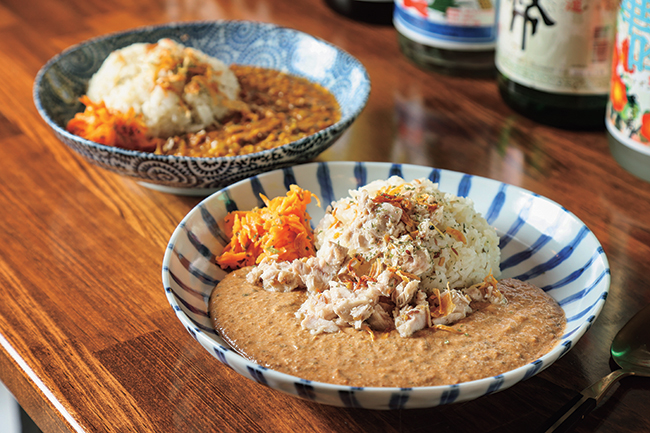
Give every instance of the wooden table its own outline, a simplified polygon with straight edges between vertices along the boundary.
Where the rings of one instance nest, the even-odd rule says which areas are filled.
[[[394,29],[357,23],[333,13],[321,0],[204,0],[128,1],[6,0],[0,6],[0,259],[0,377],[44,432],[201,432],[214,431],[525,432],[555,411],[572,395],[611,371],[609,344],[620,327],[650,299],[650,185],[625,172],[611,157],[604,132],[570,132],[542,126],[516,114],[501,101],[494,81],[443,76],[419,70],[400,54]],[[590,330],[568,354],[543,373],[502,392],[470,402],[426,410],[376,411],[328,407],[292,398],[242,378],[212,357],[189,336],[168,305],[161,282],[161,261],[168,239],[179,221],[200,199],[160,193],[86,163],[58,141],[41,120],[31,99],[34,75],[47,60],[70,45],[101,34],[149,24],[198,19],[246,19],[271,22],[311,33],[345,49],[366,65],[373,84],[369,104],[349,131],[318,159],[409,162],[471,173],[518,185],[555,200],[580,217],[601,241],[611,264],[612,290],[603,311]],[[577,428],[581,432],[650,431],[650,379],[628,378]]]

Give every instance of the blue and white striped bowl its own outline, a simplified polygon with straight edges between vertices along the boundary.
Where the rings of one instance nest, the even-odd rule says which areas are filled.
[[[422,408],[470,400],[505,389],[540,372],[568,352],[590,327],[602,309],[609,291],[610,273],[607,258],[597,238],[575,215],[556,203],[529,191],[493,180],[455,172],[419,166],[384,163],[337,162],[333,163],[312,163],[274,171],[241,181],[210,196],[199,204],[186,216],[172,235],[163,259],[162,277],[167,297],[177,316],[192,336],[217,359],[242,375],[263,385],[305,399],[329,405],[378,409]],[[373,180],[386,179],[392,175],[398,175],[408,180],[426,177],[440,184],[440,190],[472,198],[476,207],[498,231],[501,239],[503,278],[514,277],[535,283],[556,299],[564,310],[568,321],[566,332],[561,341],[552,351],[532,363],[494,377],[447,386],[403,388],[377,387],[351,387],[310,381],[268,369],[246,360],[230,348],[212,328],[208,314],[208,299],[213,287],[226,275],[215,263],[215,258],[227,242],[222,231],[224,218],[229,211],[250,209],[262,205],[259,192],[271,198],[285,193],[293,183],[318,195],[323,203],[323,209],[311,203],[308,209],[315,223],[322,217],[326,204]]]

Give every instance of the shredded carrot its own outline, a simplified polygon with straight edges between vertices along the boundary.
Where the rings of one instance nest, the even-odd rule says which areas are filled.
[[[260,195],[266,206],[262,208],[255,208],[250,211],[235,211],[228,214],[225,219],[226,234],[231,240],[216,260],[220,267],[224,269],[236,269],[246,266],[254,265],[262,261],[265,257],[276,256],[278,261],[291,261],[298,258],[315,256],[315,248],[313,244],[313,233],[309,222],[311,218],[307,212],[306,207],[314,196],[320,207],[320,202],[317,196],[292,184],[285,197],[277,197],[271,200],[261,194]]]
[[[92,102],[85,94],[79,99],[86,107],[84,111],[76,114],[67,124],[67,130],[71,133],[101,144],[135,150],[150,152],[154,151],[159,139],[146,137],[147,128],[140,114],[136,114],[132,108],[126,113],[109,110],[103,102],[97,103]]]

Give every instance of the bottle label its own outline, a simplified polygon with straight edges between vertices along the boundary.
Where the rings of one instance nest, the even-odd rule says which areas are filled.
[[[541,91],[568,94],[604,95],[608,94],[617,7],[616,0],[501,0],[498,13],[498,34],[495,63],[498,70],[509,79],[519,84]]]
[[[644,0],[623,0],[618,16],[617,25],[617,33],[612,64],[612,70],[610,96],[607,109],[606,124],[610,133],[620,142],[637,151],[650,155],[650,11],[648,3]]]
[[[401,34],[415,42],[425,45],[447,49],[472,50],[487,50],[495,47],[496,35],[496,15],[492,0],[395,0],[394,17],[394,25]]]

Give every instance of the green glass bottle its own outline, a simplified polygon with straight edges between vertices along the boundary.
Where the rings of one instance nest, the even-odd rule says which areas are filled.
[[[611,72],[611,57],[613,50],[617,5],[612,0],[572,0],[564,2],[545,0],[501,0],[498,18],[498,33],[495,59],[499,91],[505,102],[517,112],[537,122],[567,129],[603,129]]]
[[[342,15],[357,21],[373,24],[384,25],[391,25],[392,23],[394,0],[325,0],[325,3],[333,10]]]

